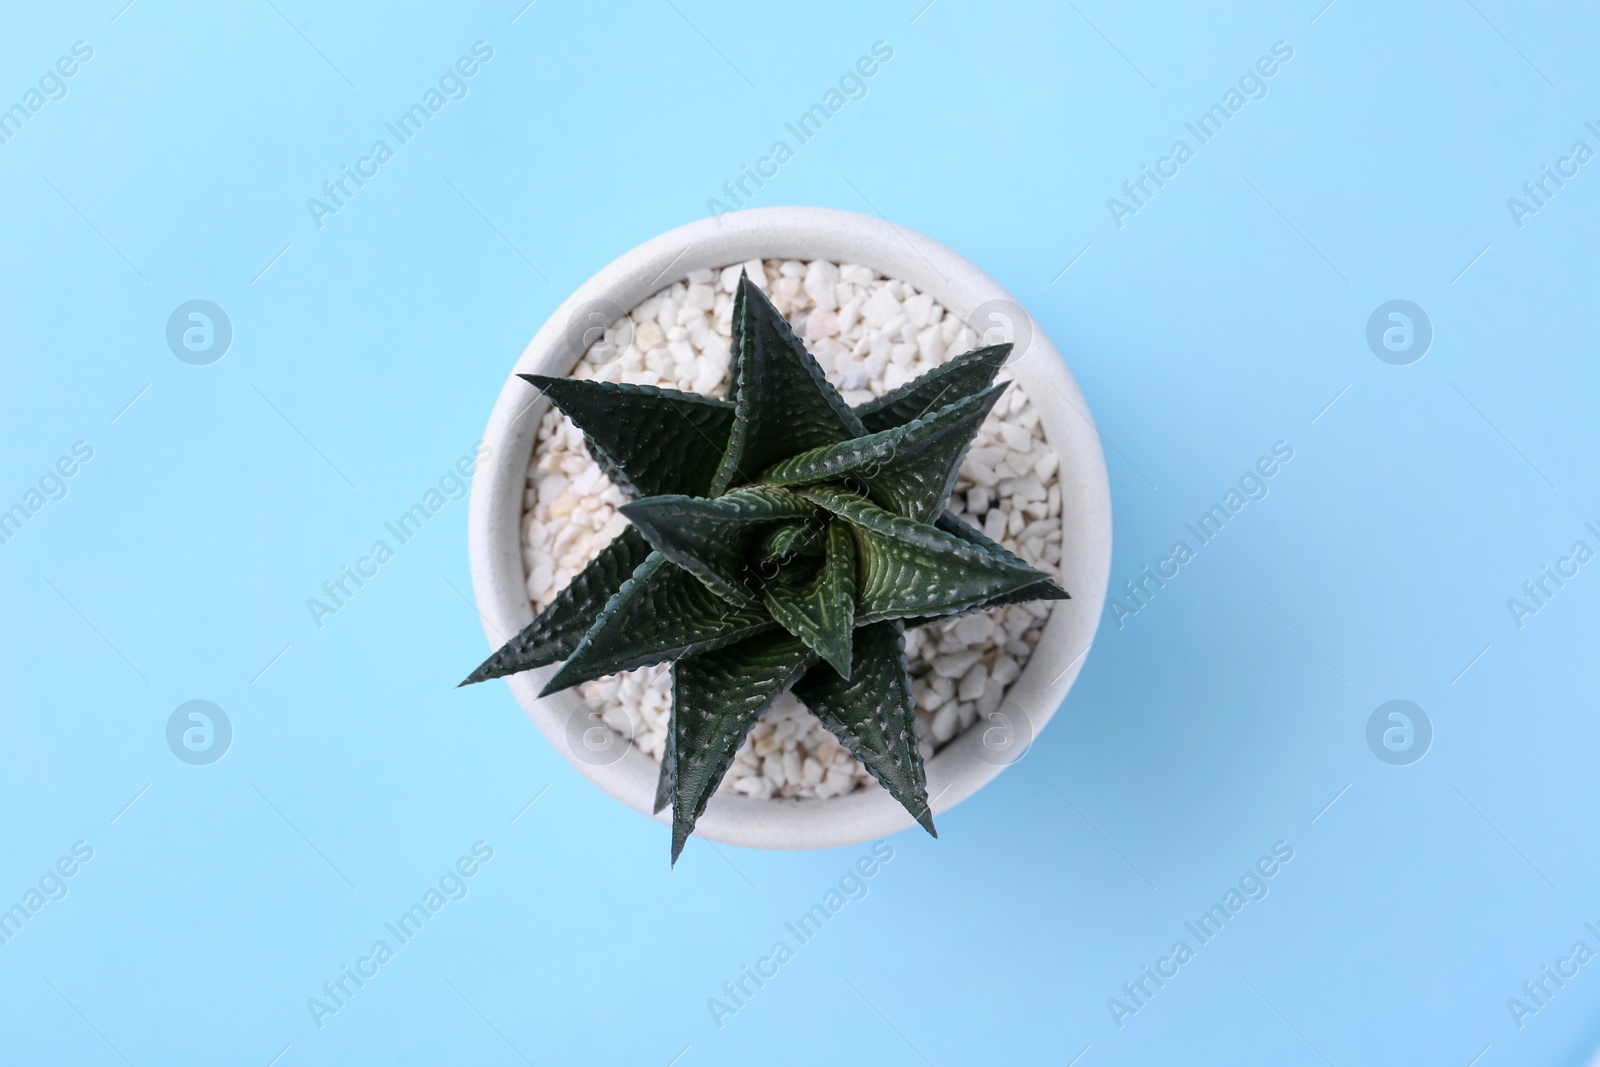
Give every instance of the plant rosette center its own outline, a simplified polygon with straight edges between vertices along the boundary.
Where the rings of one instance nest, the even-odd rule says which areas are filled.
[[[993,383],[1011,348],[1005,344],[975,349],[868,403],[848,406],[763,290],[742,276],[734,295],[728,398],[608,382],[523,375],[580,429],[591,457],[630,500],[619,508],[629,523],[533,620],[465,680],[473,683],[563,661],[542,695],[637,667],[671,663],[673,703],[654,808],[672,807],[674,862],[748,734],[778,698],[791,690],[918,822],[933,833],[905,648],[906,629],[1015,604],[1068,597],[1055,581],[944,507],[974,435],[1007,386]]]

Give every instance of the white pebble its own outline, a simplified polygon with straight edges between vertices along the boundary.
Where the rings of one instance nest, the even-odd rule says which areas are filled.
[[[822,308],[811,313],[806,322],[804,336],[807,341],[813,341],[826,337],[838,336],[840,329],[839,317],[832,309]]]
[[[1026,453],[1030,450],[1032,439],[1031,434],[1021,427],[1011,423],[1002,422],[999,427],[1002,437],[1008,448],[1014,451]]]
[[[961,617],[956,623],[955,635],[964,645],[971,646],[986,640],[994,634],[995,624],[987,614],[978,613]]]
[[[878,289],[861,307],[860,313],[863,320],[873,327],[882,328],[893,319],[901,315],[901,304],[886,287]]]
[[[934,670],[947,681],[965,676],[982,655],[976,651],[969,650],[961,652],[937,656],[933,661]]]
[[[979,663],[971,668],[962,679],[958,692],[959,699],[963,701],[975,700],[982,695],[988,682],[988,670],[983,664]]]
[[[809,264],[804,279],[804,290],[818,308],[830,311],[838,307],[836,289],[840,276],[839,268],[834,264],[825,260],[815,260]]]
[[[1006,532],[1008,514],[1001,508],[991,508],[985,516],[983,531],[990,540],[1000,541]]]
[[[934,300],[930,294],[918,293],[908,298],[903,305],[904,311],[909,321],[916,327],[920,329],[929,325]]]

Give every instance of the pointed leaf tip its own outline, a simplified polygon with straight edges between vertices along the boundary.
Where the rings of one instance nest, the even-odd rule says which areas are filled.
[[[737,751],[760,716],[818,660],[814,653],[801,641],[776,628],[719,650],[681,658],[673,664],[673,698],[669,730],[672,738],[675,778],[672,787],[674,861],[730,766]]]
[[[795,693],[810,710],[924,828],[934,833],[926,788],[925,769],[917,745],[915,712],[900,622],[873,623],[855,631],[853,675],[847,681],[825,666],[813,667],[795,687]]]
[[[503,645],[464,680],[463,685],[517,673],[565,659],[572,654],[606,604],[650,554],[650,545],[636,530],[629,528],[609,543],[527,626]]]
[[[676,785],[676,754],[675,733],[669,728],[666,735],[652,814],[658,814],[671,802]]]
[[[612,597],[572,653],[539,695],[545,696],[595,678],[722,647],[759,632],[778,628],[764,612],[741,610],[711,592],[697,577],[667,560],[659,552],[652,552]]]
[[[713,495],[731,487],[754,481],[761,470],[798,452],[862,435],[866,430],[765,293],[746,277],[738,285],[732,324],[732,364],[730,368],[730,398],[735,403],[735,419],[712,491]]]
[[[978,393],[989,387],[1011,352],[1012,345],[1008,343],[978,349],[959,355],[909,383],[853,410],[869,432],[877,432],[916,420],[949,403]]]
[[[798,494],[847,521],[855,534],[858,560],[856,619],[858,626],[870,622],[962,613],[1048,577],[1010,554],[997,555],[952,533],[885,511],[863,498],[828,487],[812,487]]]
[[[704,494],[718,470],[734,423],[734,406],[726,401],[676,390],[581,379],[525,374],[521,377],[533,385],[583,433],[587,450],[614,484],[633,497],[677,493]]]

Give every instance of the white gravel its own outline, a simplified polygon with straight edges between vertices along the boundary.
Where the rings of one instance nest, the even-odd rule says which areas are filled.
[[[648,298],[592,346],[571,376],[724,395],[729,358],[732,296],[741,268],[769,294],[850,405],[866,402],[977,346],[973,331],[927,295],[860,265],[754,259],[716,271],[702,270]],[[1058,577],[1062,535],[1057,455],[1050,450],[1030,400],[1015,386],[1007,391],[980,429],[961,470],[948,506],[1045,573]],[[920,746],[925,759],[999,704],[1030,656],[1053,603],[1046,600],[958,618],[907,633]],[[615,508],[626,500],[590,457],[575,426],[553,408],[544,413],[528,471],[523,528],[523,550],[531,605],[540,611],[628,522]],[[759,797],[828,797],[880,786],[793,695],[785,694],[762,719],[738,754],[722,789]],[[670,665],[662,664],[586,683],[578,689],[587,701],[605,708],[605,721],[655,759],[661,759],[670,709]]]

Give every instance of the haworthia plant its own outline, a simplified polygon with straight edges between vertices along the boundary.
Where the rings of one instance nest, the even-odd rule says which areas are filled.
[[[605,675],[666,661],[673,664],[673,703],[655,810],[673,809],[673,864],[752,727],[780,695],[791,689],[929,833],[935,833],[918,746],[904,628],[1028,600],[1068,598],[1054,581],[943,509],[966,450],[1004,388],[992,384],[1010,349],[1008,344],[970,351],[867,405],[849,407],[761,289],[742,276],[734,302],[729,399],[593,381],[523,375],[581,429],[592,457],[631,499],[621,510],[633,525],[612,542],[524,629],[475,670],[462,685],[565,661],[542,690],[546,695]]]

